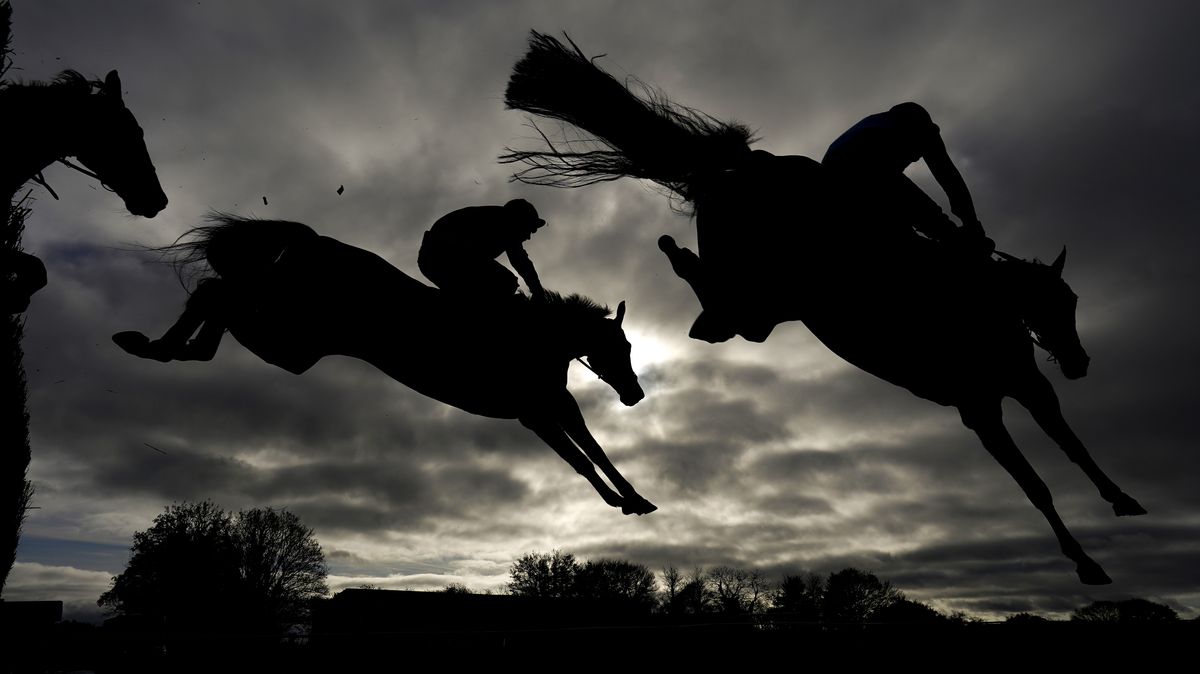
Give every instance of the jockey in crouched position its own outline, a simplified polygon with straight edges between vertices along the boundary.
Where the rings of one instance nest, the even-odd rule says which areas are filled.
[[[528,287],[533,299],[541,299],[544,291],[533,265],[522,246],[545,222],[530,203],[523,199],[514,199],[501,206],[478,206],[459,209],[439,218],[424,236],[418,258],[418,265],[422,273],[439,288],[458,299],[492,301],[503,301],[514,296],[518,287],[518,279],[495,259],[504,254]]]
[[[865,118],[846,131],[830,145],[822,162],[840,188],[866,202],[875,221],[886,226],[887,236],[908,237],[914,230],[970,257],[987,257],[995,245],[986,235],[977,217],[971,196],[965,182],[949,156],[938,127],[924,108],[916,103],[906,102]],[[948,197],[952,212],[963,223],[959,228],[944,214],[939,206],[903,173],[906,168],[922,158]],[[886,225],[898,220],[902,223],[899,227]]]
[[[923,106],[907,101],[880,113],[868,116],[847,130],[831,144],[821,162],[835,201],[871,241],[869,248],[877,260],[911,270],[923,266],[916,260],[931,254],[968,276],[977,274],[994,249],[994,242],[986,236],[977,216],[969,190],[949,156],[937,126]],[[696,293],[705,295],[705,308],[689,333],[693,338],[716,343],[740,334],[753,341],[762,341],[777,321],[768,317],[756,316],[745,306],[735,305],[737,292],[720,292],[702,278],[699,259],[690,251],[678,247],[670,236],[660,237],[659,246],[668,255],[677,274],[701,284]],[[963,224],[958,226],[944,214],[939,205],[903,174],[910,164],[922,159],[947,195],[953,213]],[[937,246],[924,245],[922,235]]]

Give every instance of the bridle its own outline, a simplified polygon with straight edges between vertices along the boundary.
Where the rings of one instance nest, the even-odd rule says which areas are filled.
[[[82,166],[73,163],[69,161],[64,157],[59,157],[56,161],[87,176],[96,179],[104,190],[115,193],[115,190],[111,187],[96,173]],[[55,200],[61,199],[45,178],[42,171],[38,171],[32,178],[32,181],[40,185],[48,191]]]

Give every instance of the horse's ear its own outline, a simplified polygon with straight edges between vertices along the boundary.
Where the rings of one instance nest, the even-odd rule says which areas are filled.
[[[625,313],[626,308],[625,301],[622,300],[619,304],[615,318],[615,322],[618,327],[621,326]]]
[[[1061,276],[1065,265],[1066,249],[1065,244],[1062,250],[1051,266],[1058,275]]]
[[[112,70],[106,75],[102,89],[105,94],[115,97],[118,101],[122,99],[121,90],[121,84],[117,70]]]

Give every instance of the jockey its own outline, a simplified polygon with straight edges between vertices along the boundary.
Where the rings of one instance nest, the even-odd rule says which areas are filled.
[[[423,274],[441,289],[457,296],[468,296],[499,300],[512,297],[518,288],[517,278],[495,259],[501,254],[506,254],[510,263],[527,285],[534,300],[541,298],[544,292],[532,263],[522,246],[545,222],[530,203],[523,199],[514,199],[501,206],[482,206],[462,208],[439,218],[424,236],[418,258],[418,265]]]
[[[964,180],[950,159],[938,128],[924,108],[912,101],[893,106],[889,111],[869,116],[850,128],[830,145],[822,162],[858,199],[870,194],[875,210],[870,214],[871,220],[904,218],[912,228],[933,239],[969,255],[987,257],[994,248],[994,242],[987,238],[976,215],[972,199]],[[922,158],[949,199],[952,213],[963,223],[958,228],[931,198],[903,174],[904,169]]]

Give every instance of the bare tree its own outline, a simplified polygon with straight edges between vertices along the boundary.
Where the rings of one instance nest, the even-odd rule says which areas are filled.
[[[771,586],[759,570],[750,570],[728,566],[720,566],[711,570],[708,575],[710,585],[718,611],[733,614],[756,614],[763,610]]]

